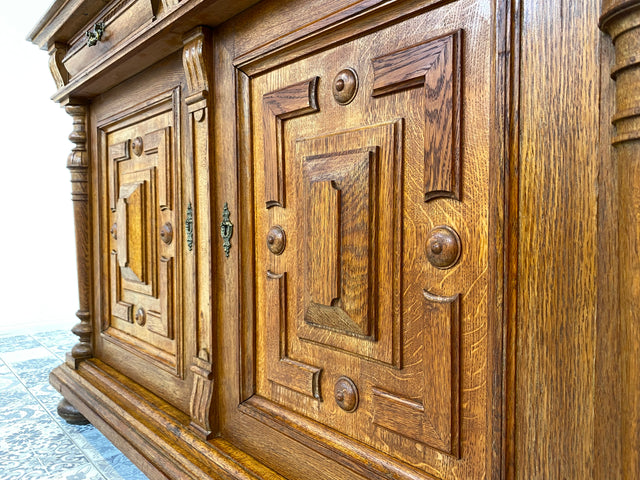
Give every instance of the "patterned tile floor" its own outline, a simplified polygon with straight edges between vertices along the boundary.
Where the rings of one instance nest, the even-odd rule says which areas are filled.
[[[57,330],[43,333],[25,334],[0,334],[0,480],[143,480],[147,478],[97,430],[92,425],[76,426],[67,424],[56,414],[56,407],[61,397],[48,383],[49,372],[62,362],[65,354],[77,340],[70,332]]]

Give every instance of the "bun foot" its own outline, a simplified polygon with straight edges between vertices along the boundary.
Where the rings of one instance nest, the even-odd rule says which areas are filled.
[[[68,423],[74,425],[85,425],[90,423],[79,411],[64,398],[60,402],[57,407],[57,411],[60,417],[64,419]]]

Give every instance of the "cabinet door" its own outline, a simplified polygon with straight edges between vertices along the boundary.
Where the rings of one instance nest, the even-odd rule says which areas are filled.
[[[172,403],[187,411],[189,394],[184,369],[184,324],[181,313],[181,302],[183,285],[181,271],[182,223],[178,214],[180,207],[178,173],[181,155],[180,134],[180,89],[176,88],[151,97],[101,121],[98,126],[98,140],[101,159],[103,194],[103,246],[104,296],[102,300],[103,316],[99,340],[100,358]]]
[[[487,454],[487,272],[490,64],[488,2],[453,2],[370,32],[259,74],[250,74],[245,100],[251,103],[255,226],[255,346],[250,352],[255,363],[254,386],[245,392],[244,410],[318,450],[369,464],[371,471],[443,478],[483,478]]]

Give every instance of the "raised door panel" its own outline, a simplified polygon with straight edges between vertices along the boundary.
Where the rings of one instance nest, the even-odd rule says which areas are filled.
[[[413,478],[482,478],[489,449],[487,415],[487,273],[490,63],[490,8],[486,2],[460,1],[421,13],[260,74],[250,75],[240,98],[252,105],[251,143],[253,155],[255,274],[255,340],[243,351],[241,362],[255,364],[255,369],[246,369],[241,410],[318,450],[360,464],[359,471]]]
[[[181,222],[178,209],[181,203],[177,197],[180,187],[178,173],[181,156],[181,142],[180,133],[181,117],[180,87],[161,93],[99,121],[97,132],[103,177],[103,211],[104,238],[103,259],[107,295],[102,299],[103,317],[99,339],[102,358],[166,399],[186,411],[190,390],[185,374],[184,318],[181,312],[183,286],[181,271]]]

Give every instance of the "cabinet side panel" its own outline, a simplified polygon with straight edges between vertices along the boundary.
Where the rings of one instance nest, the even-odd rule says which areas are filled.
[[[600,35],[597,29],[600,2],[596,0],[576,2],[541,2],[528,0],[523,3],[520,120],[519,280],[518,297],[516,432],[516,478],[591,478],[593,471],[595,322],[596,316],[596,278],[598,149],[594,147],[599,137],[599,61]]]

